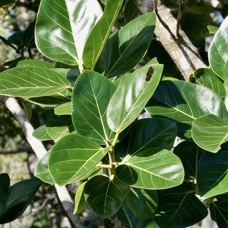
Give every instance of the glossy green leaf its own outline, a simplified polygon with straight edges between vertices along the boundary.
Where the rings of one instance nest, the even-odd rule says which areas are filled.
[[[75,1],[67,0],[55,1],[51,2],[51,4],[49,0],[42,0],[40,6],[39,11],[37,17],[35,35],[37,47],[42,54],[51,59],[70,65],[75,65],[79,64],[82,65],[82,53],[87,39],[92,29],[96,23],[102,15],[102,11],[100,6],[97,0],[81,0]]]
[[[201,116],[208,114],[212,114],[223,118],[227,115],[227,111],[225,105],[223,101],[216,93],[209,89],[203,86],[196,85],[188,82],[180,81],[162,81],[159,85],[153,96],[154,101],[151,102],[146,109],[151,115],[155,115],[164,116],[168,118],[176,120],[178,122],[187,124],[191,125],[192,121]]]
[[[108,106],[107,113],[107,121],[109,126],[112,131],[119,133],[131,124],[138,116],[142,111],[147,103],[154,92],[160,80],[163,68],[162,65],[157,64],[155,65],[149,63],[145,66],[135,71],[136,72],[126,74],[120,82],[117,89],[113,95]],[[154,66],[154,73],[150,76],[150,71],[151,71]]]
[[[8,196],[7,201],[7,206],[6,210],[2,213],[0,213],[0,224],[8,223],[14,220],[23,214],[23,213],[33,199],[41,184],[40,180],[36,178],[32,178],[34,179],[24,180],[19,182],[15,184],[10,187]]]
[[[59,74],[55,72],[51,69],[44,67],[37,67],[29,66],[31,67],[26,66],[26,67],[13,68],[5,71],[0,74],[0,94],[16,96],[21,97],[38,97],[55,95],[62,94],[66,94],[68,89],[71,88],[69,81]]]
[[[143,119],[135,121],[132,125],[129,132],[125,138],[121,142],[117,144],[117,148],[116,149],[118,153],[121,157],[127,156],[128,153],[132,156],[143,150],[151,151],[150,155],[151,155],[163,149],[168,149],[168,150],[172,149],[176,136],[176,126],[175,122],[166,119],[154,118],[147,119]]]
[[[103,49],[106,42],[109,37],[110,32],[115,22],[119,12],[123,3],[123,0],[108,0],[105,6],[105,9],[103,14],[99,21],[96,24],[89,35],[89,36],[85,44],[84,50],[83,53],[83,62],[86,67],[94,69],[94,67]]]
[[[107,123],[106,116],[107,108],[110,100],[116,88],[113,83],[103,76],[98,73],[91,71],[84,71],[78,79],[74,87],[73,96],[72,103],[73,101],[73,111],[72,115],[73,121],[74,126],[78,133],[86,137],[90,138],[94,140],[101,145],[108,141],[112,139],[114,135],[112,133]]]
[[[118,211],[122,204],[125,198],[129,191],[129,186],[123,183],[117,179],[116,178],[112,179],[112,180],[107,177],[103,176],[95,176],[88,181],[85,186],[84,191],[86,199],[89,205],[95,213],[103,218],[107,218],[112,216]]]
[[[17,68],[20,67],[37,67],[48,68],[52,69],[50,68],[54,68],[54,65],[51,63],[45,61],[33,60],[29,60],[25,59],[27,60],[22,60],[18,62],[16,66]]]
[[[190,186],[186,184],[168,190],[158,191],[158,199],[159,203],[156,216],[155,217],[156,222],[159,227],[163,228],[170,227],[168,228],[187,227],[193,225],[199,222],[206,217],[208,213],[206,208],[202,202],[196,197]]]
[[[221,195],[217,197],[216,201],[213,202],[209,204],[210,211],[211,215],[211,217],[217,224],[219,228],[227,228],[228,226],[228,197],[227,199],[228,193]]]
[[[228,48],[228,44],[227,46],[228,38],[228,17],[226,17],[223,22],[220,26],[219,30],[216,33],[209,49],[209,62],[213,71],[222,79],[228,78],[228,75],[224,73],[225,69],[225,65],[227,64],[228,60],[228,54],[227,56]]]
[[[74,210],[74,214],[79,214],[85,210],[87,208],[88,204],[85,199],[84,193],[84,189],[86,182],[85,182],[81,184],[77,189],[75,196],[74,205],[75,203]]]
[[[156,224],[154,220],[153,219],[141,220],[139,219],[134,215],[129,207],[129,206],[126,201],[122,204],[122,205],[120,209],[116,214],[118,219],[124,226],[124,227],[129,228],[156,228]]]
[[[189,180],[196,180],[197,174],[198,165],[201,158],[204,153],[204,150],[203,150],[197,146],[194,142],[188,141],[183,141],[175,147],[174,152],[181,160],[183,164],[185,173],[185,179]]]
[[[59,105],[54,109],[55,115],[72,115],[72,103],[70,102],[66,102],[66,103]]]
[[[70,131],[69,129],[72,124],[71,119],[64,117],[66,118],[57,118],[48,120],[46,125],[46,129],[49,136],[56,142],[64,136],[70,133]]]
[[[70,183],[76,182],[84,179],[88,177],[96,170],[92,169],[97,167],[96,166],[107,153],[110,148],[102,148],[93,142],[84,137],[80,135],[74,134],[69,134],[58,141],[53,147],[50,155],[49,160],[48,166],[51,174],[55,182],[60,185],[64,185]]]
[[[225,96],[225,90],[223,82],[219,79],[215,73],[209,68],[200,68],[202,69],[197,69],[191,77],[191,81],[199,85],[204,86],[211,89],[219,95],[220,97],[224,98]]]
[[[156,209],[157,209],[158,200],[156,192],[152,190],[140,189],[135,188],[131,188],[126,198],[128,204],[131,210],[136,217],[142,220],[144,220],[149,219],[154,217]]]
[[[102,53],[100,58],[97,63],[96,69],[100,72],[104,73],[106,76],[111,77],[120,75],[129,71],[143,58],[147,50],[152,39],[155,27],[156,21],[156,17],[155,13],[147,13],[138,17],[123,27],[117,32],[113,34],[107,42],[105,47]]]
[[[208,151],[215,153],[219,151],[221,144],[222,144],[228,141],[228,112],[227,115],[227,121],[224,120],[214,115],[210,114],[202,116],[198,118],[193,122],[192,127],[192,135],[193,139],[198,146]]]
[[[39,127],[35,130],[34,129],[33,136],[41,141],[53,140],[52,139],[52,137],[48,134],[47,130],[46,125],[43,125]]]
[[[227,192],[228,180],[228,175],[227,171],[228,165],[228,155],[227,151],[219,151],[217,154],[207,153],[204,154],[200,160],[197,172],[197,184],[199,192],[201,197],[205,199],[214,196],[225,193]]]
[[[55,183],[49,171],[48,165],[48,161],[50,156],[51,151],[47,151],[49,152],[45,154],[39,161],[36,168],[35,172],[35,176],[37,177],[44,182],[49,184],[53,184]]]
[[[133,156],[127,156],[123,159],[122,164],[117,167],[116,172],[117,177],[122,181],[134,187],[140,188],[151,189],[164,189],[173,187],[179,185],[183,182],[184,176],[184,170],[181,162],[179,158],[171,152],[165,149],[155,154],[148,156],[148,151],[143,151]]]

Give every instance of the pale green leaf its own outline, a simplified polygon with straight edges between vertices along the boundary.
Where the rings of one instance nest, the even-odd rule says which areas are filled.
[[[55,115],[72,115],[72,103],[70,102],[66,102],[66,103],[59,105],[58,106],[54,108]]]
[[[85,199],[84,193],[84,189],[86,182],[85,182],[81,184],[77,189],[75,196],[74,205],[75,203],[74,208],[74,214],[79,214],[81,213],[86,209],[88,205]]]

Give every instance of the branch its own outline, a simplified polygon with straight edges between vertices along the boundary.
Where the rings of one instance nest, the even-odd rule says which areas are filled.
[[[177,21],[172,15],[170,11],[167,7],[163,5],[161,0],[155,0],[156,11],[158,18],[157,23],[155,29],[155,34],[171,57],[179,69],[183,76],[186,81],[189,81],[189,77],[196,69],[201,68],[207,67],[201,58],[196,47],[193,45],[183,30],[178,27],[179,32],[179,37],[175,36],[177,28]],[[166,29],[166,26],[169,27],[169,30]]]
[[[28,142],[32,148],[38,159],[41,159],[47,152],[45,148],[41,142],[32,135],[34,129],[26,115],[24,111],[13,97],[8,97],[0,95],[0,102],[2,102],[14,116],[20,125]],[[59,199],[65,211],[70,222],[74,227],[81,228],[83,227],[79,216],[77,215],[73,215],[73,209],[74,209],[72,200],[66,188],[62,186],[54,185],[55,188]]]

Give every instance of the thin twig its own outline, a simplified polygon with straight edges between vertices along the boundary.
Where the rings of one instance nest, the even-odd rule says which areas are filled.
[[[183,12],[185,5],[185,0],[180,0],[179,8],[178,12],[177,21],[176,34],[176,38],[179,39],[181,35],[180,34],[180,26],[181,20],[183,13]]]

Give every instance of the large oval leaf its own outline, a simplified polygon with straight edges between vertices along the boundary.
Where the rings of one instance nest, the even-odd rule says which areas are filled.
[[[156,192],[157,191],[143,189],[131,188],[126,198],[128,204],[131,210],[136,217],[143,220],[149,219],[154,217],[156,209],[157,209],[158,202],[158,198]]]
[[[107,153],[110,148],[102,148],[96,144],[84,137],[76,134],[71,134],[64,137],[57,142],[52,149],[49,159],[48,167],[51,174],[55,182],[60,185],[64,185],[68,183],[71,183],[82,180],[88,177],[96,170],[96,166]]]
[[[221,151],[216,154],[209,153],[205,153],[201,158],[199,164],[197,172],[197,184],[199,191],[201,197],[205,199],[208,198],[225,193],[227,192],[228,188],[227,189],[228,183],[228,171],[227,173],[228,165],[228,152],[226,151]]]
[[[197,118],[193,123],[192,126],[192,135],[193,139],[197,145],[207,151],[209,151],[215,153],[219,151],[220,149],[221,144],[222,144],[228,141],[228,122],[214,115],[210,114]],[[228,113],[227,115],[227,119],[228,121]]]
[[[87,37],[98,20],[102,15],[102,11],[100,6],[97,0],[80,0],[76,1],[68,0],[62,0],[56,1],[42,0],[40,5],[39,10],[37,17],[35,35],[36,43],[38,48],[42,54],[49,58],[69,65],[73,65],[82,64],[82,54]]]
[[[224,118],[227,116],[227,111],[224,103],[222,99],[216,93],[209,89],[205,87],[182,81],[162,81],[159,85],[153,97],[159,103],[153,104],[153,106],[148,105],[146,109],[151,115],[155,115],[164,116],[168,118],[176,120],[178,122],[185,123],[191,125],[192,121],[201,116],[207,114],[212,114]]]
[[[197,198],[191,188],[188,184],[184,183],[183,185],[168,190],[158,191],[158,199],[159,203],[155,219],[159,227],[164,228],[168,227],[171,228],[184,227],[188,227],[195,224],[203,219],[207,216],[207,210],[203,203]]]
[[[105,9],[103,14],[99,21],[97,23],[92,30],[88,38],[84,48],[83,56],[83,60],[84,64],[86,67],[94,69],[94,67],[101,53],[108,38],[113,25],[115,22],[119,12],[123,3],[123,0],[108,0],[105,6]]]
[[[156,22],[156,17],[155,13],[148,13],[138,17],[123,27],[116,33],[113,34],[107,42],[105,47],[98,61],[96,66],[96,70],[103,73],[108,77],[117,76],[127,72],[133,68],[143,57],[145,55],[153,36],[153,34]]]
[[[130,154],[132,156],[137,153],[143,150],[151,150],[151,155],[163,149],[168,149],[168,150],[172,149],[176,136],[176,123],[172,121],[166,119],[154,118],[150,118],[146,119],[142,119],[134,122],[131,127],[129,132],[125,138],[121,142],[117,144],[116,150],[121,157],[126,156]]]
[[[153,65],[155,64],[150,63],[145,66],[134,72],[124,75],[122,80],[120,82],[117,89],[113,95],[108,106],[107,113],[107,121],[109,126],[111,130],[118,133],[122,131],[132,123],[138,116],[142,111],[148,101],[151,97],[155,90],[160,80],[161,75],[163,67],[159,64]],[[153,66],[155,68],[154,73],[147,78],[147,74],[149,74]]]
[[[132,157],[130,156],[125,157],[121,165],[118,166],[116,170],[117,177],[122,181],[128,184],[138,188],[153,189],[164,189],[173,187],[179,185],[183,182],[184,176],[184,170],[181,162],[179,158],[171,152],[167,150],[163,150],[151,156],[147,156],[148,152],[147,151],[143,151],[139,153]]]
[[[228,76],[225,72],[226,65],[228,61],[228,54],[227,56],[228,50],[228,44],[227,46],[228,40],[228,15],[221,25],[219,29],[216,33],[209,49],[209,61],[212,69],[219,77],[223,79],[228,78]]]
[[[86,137],[90,138],[94,140],[101,145],[112,139],[113,135],[107,123],[106,114],[108,105],[111,98],[116,89],[116,87],[113,83],[103,76],[98,73],[91,71],[84,71],[80,76],[76,82],[73,93],[73,100],[72,98],[73,106],[73,111],[72,115],[73,121],[74,126],[78,133]]]
[[[52,69],[46,67],[28,66],[13,68],[5,71],[0,74],[0,94],[21,97],[39,97],[56,95],[61,94],[66,95],[69,88],[71,88],[70,82],[60,74],[56,72]]]
[[[91,178],[86,184],[84,188],[84,192],[87,202],[94,212],[103,218],[111,217],[112,216],[118,211],[122,204],[122,203],[129,191],[129,186],[123,183],[117,179],[115,178],[111,180],[107,177],[103,176],[96,176],[92,178]]]

